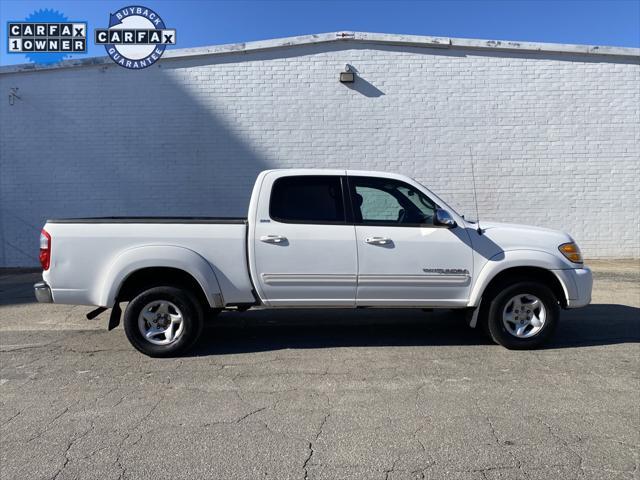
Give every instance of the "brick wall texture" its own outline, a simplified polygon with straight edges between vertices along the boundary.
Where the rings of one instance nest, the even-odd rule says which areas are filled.
[[[38,232],[48,217],[136,215],[189,216],[244,215],[256,173],[269,168],[304,167],[370,169],[402,173],[418,179],[468,216],[475,217],[470,159],[474,158],[480,218],[542,226],[571,232],[589,258],[640,257],[640,61],[635,57],[428,48],[350,43],[328,43],[246,53],[166,59],[143,71],[129,71],[114,64],[0,74],[0,266],[37,266]],[[338,76],[347,63],[353,66],[359,76],[353,85],[338,83]],[[11,88],[20,88],[13,106],[6,97]]]

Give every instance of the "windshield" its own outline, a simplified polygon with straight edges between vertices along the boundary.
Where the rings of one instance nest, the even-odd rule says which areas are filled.
[[[422,187],[425,191],[429,193],[430,197],[435,200],[438,206],[444,206],[450,212],[454,213],[459,216],[463,218],[468,222],[475,223],[475,221],[471,220],[465,218],[464,215],[458,212],[445,202],[433,192],[425,186],[420,182],[412,178],[412,180]]]

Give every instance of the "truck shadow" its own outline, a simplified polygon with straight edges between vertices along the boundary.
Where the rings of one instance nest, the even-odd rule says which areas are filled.
[[[458,312],[448,311],[426,313],[420,310],[288,310],[254,311],[242,313],[224,313],[206,325],[203,337],[190,354],[196,356],[231,354],[290,349],[387,346],[457,346],[492,345],[491,341],[485,337],[480,329],[471,329],[466,326],[464,316]],[[572,348],[630,343],[640,343],[640,308],[623,305],[607,304],[595,304],[582,309],[562,312],[561,322],[552,341],[545,349]]]

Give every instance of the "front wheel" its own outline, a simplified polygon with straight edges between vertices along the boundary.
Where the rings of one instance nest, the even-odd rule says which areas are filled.
[[[127,337],[132,345],[139,351],[151,357],[162,357],[175,356],[185,352],[193,345],[200,335],[203,324],[203,315],[201,306],[195,297],[188,291],[170,286],[161,286],[148,289],[135,297],[128,305],[124,315],[124,327]]]
[[[540,346],[550,339],[558,323],[560,309],[557,300],[549,288],[541,283],[524,281],[508,286],[498,291],[491,301],[488,314],[487,324],[490,335],[495,342],[509,349],[532,349]]]

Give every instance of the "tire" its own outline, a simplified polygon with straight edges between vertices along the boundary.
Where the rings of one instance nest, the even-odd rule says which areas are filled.
[[[509,349],[520,350],[538,348],[549,340],[556,328],[559,320],[560,307],[551,289],[542,283],[530,281],[520,281],[494,290],[494,295],[489,304],[486,322],[486,327],[493,341]]]
[[[128,304],[124,316],[124,327],[126,335],[132,346],[142,353],[151,357],[168,357],[177,356],[187,351],[197,340],[202,332],[203,324],[203,315],[202,308],[194,295],[189,291],[171,286],[159,286],[145,290],[138,295]]]

